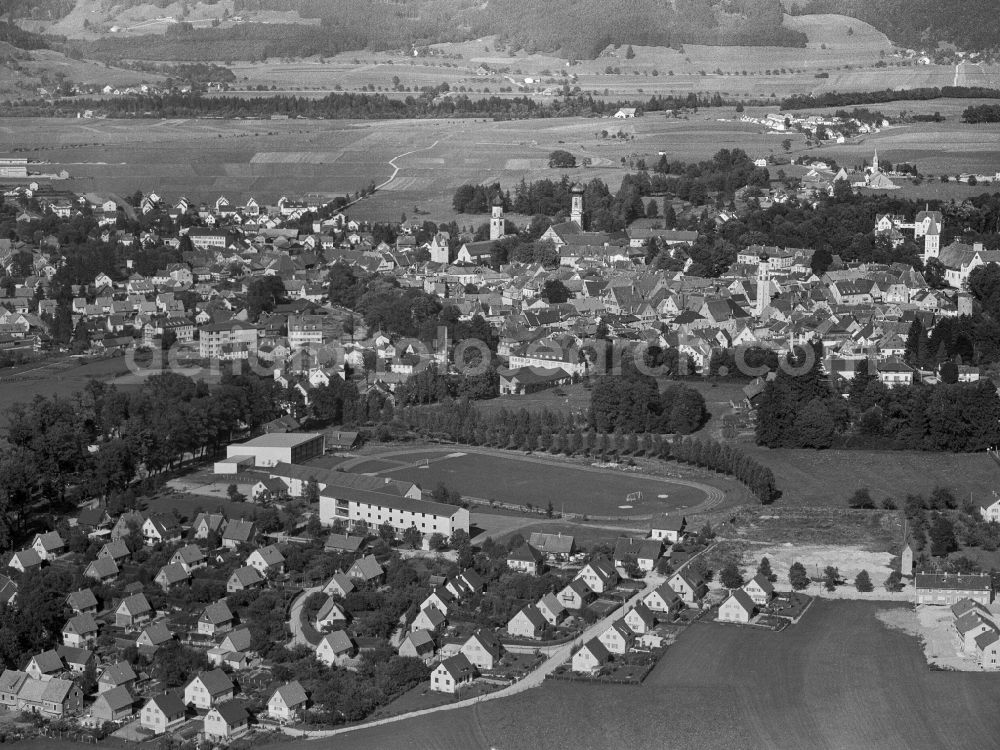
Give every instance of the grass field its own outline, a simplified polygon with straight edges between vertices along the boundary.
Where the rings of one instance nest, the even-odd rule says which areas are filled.
[[[705,501],[705,493],[698,489],[662,480],[632,475],[626,472],[613,470],[594,471],[582,463],[543,463],[524,457],[463,452],[460,447],[453,450],[445,449],[420,451],[370,460],[350,467],[355,473],[380,472],[380,475],[417,483],[425,490],[433,490],[440,482],[464,495],[543,508],[551,501],[555,511],[606,516],[639,516],[685,509]],[[429,459],[429,465],[423,469],[414,465],[418,459]],[[634,492],[642,492],[642,499],[629,501],[626,496]]]
[[[375,221],[398,221],[403,214],[440,222],[455,219],[450,203],[456,187],[467,182],[498,182],[510,190],[522,179],[560,178],[564,174],[579,182],[601,177],[614,192],[625,172],[620,159],[635,154],[653,163],[661,150],[673,158],[691,161],[709,158],[721,148],[742,148],[754,157],[781,153],[781,137],[735,120],[735,112],[725,109],[703,110],[678,119],[654,114],[628,121],[588,118],[567,118],[502,122],[467,120],[366,121],[152,120],[0,119],[0,152],[16,152],[38,162],[30,170],[50,174],[66,169],[72,178],[53,184],[67,190],[131,195],[135,190],[156,191],[170,201],[183,194],[194,201],[213,201],[221,194],[239,203],[251,196],[272,203],[281,196],[311,193],[332,197],[355,192],[370,184],[387,182],[376,194],[351,209],[352,216]],[[870,158],[875,147],[884,160],[916,162],[925,174],[1000,170],[1000,125],[966,126],[954,119],[941,123],[891,128],[855,143],[803,151],[798,143],[792,153],[829,156],[850,167]],[[553,149],[566,149],[601,166],[568,170],[548,169],[546,159]],[[947,189],[962,195],[979,194],[985,187],[951,186],[932,182],[913,189],[917,196]],[[475,226],[487,220],[485,216],[459,217],[461,225]],[[598,137],[601,130],[626,133],[627,139]]]
[[[514,697],[353,733],[327,741],[282,743],[293,750],[348,745],[354,750],[430,747],[446,750],[536,748],[544,750],[574,747],[586,750],[614,747],[659,750],[665,747],[740,750],[814,748],[818,750],[944,750],[994,746],[1000,722],[994,707],[1000,698],[1000,680],[988,674],[930,672],[915,637],[884,627],[874,616],[886,604],[816,601],[799,624],[780,633],[698,623],[685,630],[642,685],[630,688],[562,682],[549,683]]]
[[[877,504],[887,497],[893,497],[899,506],[908,494],[927,494],[936,486],[950,487],[959,498],[971,497],[975,503],[985,500],[996,487],[1000,476],[1000,467],[984,454],[964,454],[874,451],[767,449],[745,444],[744,449],[774,471],[778,486],[784,492],[777,505],[830,505],[846,507],[849,496],[860,487],[868,487]]]

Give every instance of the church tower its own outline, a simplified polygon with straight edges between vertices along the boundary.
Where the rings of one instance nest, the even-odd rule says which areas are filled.
[[[490,224],[490,233],[489,237],[492,242],[503,237],[505,232],[505,221],[503,215],[503,207],[501,199],[498,195],[492,202],[492,212]]]
[[[770,269],[768,257],[762,253],[759,259],[757,275],[757,287],[756,292],[755,315],[757,318],[761,318],[766,308],[770,303]]]
[[[581,230],[585,229],[584,222],[584,207],[583,202],[584,188],[575,183],[571,189],[571,209],[570,220],[574,222],[579,226]]]
[[[940,241],[940,226],[937,222],[932,220],[927,231],[924,235],[924,245],[923,260],[925,265],[930,258],[938,258],[940,249],[939,245]]]
[[[873,175],[879,172],[879,163],[877,151],[877,148],[875,148],[873,157],[871,170]]]

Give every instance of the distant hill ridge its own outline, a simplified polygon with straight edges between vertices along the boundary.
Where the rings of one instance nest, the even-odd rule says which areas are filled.
[[[854,17],[871,25],[888,36],[896,45],[916,49],[935,46],[938,41],[948,42],[968,52],[1000,48],[1000,15],[997,0],[800,0],[789,5],[789,14],[796,15],[831,13]]]

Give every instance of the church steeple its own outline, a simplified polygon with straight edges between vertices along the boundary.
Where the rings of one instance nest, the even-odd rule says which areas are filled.
[[[764,311],[770,302],[770,266],[768,257],[766,253],[762,252],[759,258],[755,307],[755,316],[758,318],[762,317]]]
[[[571,209],[570,220],[577,223],[581,230],[585,229],[584,222],[584,208],[583,204],[584,188],[578,184],[574,184],[571,188]]]
[[[872,163],[872,174],[879,172],[879,161],[877,151],[877,146],[874,150],[874,153]]]

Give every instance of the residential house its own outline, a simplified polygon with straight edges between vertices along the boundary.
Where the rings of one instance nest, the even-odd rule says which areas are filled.
[[[522,608],[508,621],[507,632],[513,637],[535,639],[541,638],[547,623],[537,606],[532,603]]]
[[[145,544],[149,546],[164,543],[177,541],[181,540],[182,530],[177,520],[171,516],[160,514],[148,516],[142,524],[141,531]]]
[[[140,712],[140,726],[154,735],[158,735],[170,732],[179,727],[185,721],[185,702],[174,692],[170,691],[154,696],[147,701]]]
[[[479,629],[465,641],[460,650],[479,671],[492,671],[498,666],[504,652],[503,647],[492,630]]]
[[[215,534],[221,536],[225,528],[227,519],[223,514],[212,514],[200,513],[195,519],[192,527],[195,539],[207,539],[210,535]]]
[[[323,587],[322,592],[329,595],[334,595],[344,597],[355,588],[353,581],[344,573],[335,573],[327,583]]]
[[[40,567],[42,560],[34,549],[30,548],[29,549],[18,551],[13,553],[9,562],[8,566],[23,573],[29,570]]]
[[[164,622],[158,622],[150,625],[142,630],[136,638],[136,646],[142,653],[149,654],[155,653],[156,649],[165,644],[173,640],[173,635],[167,626]]]
[[[464,654],[460,653],[441,662],[431,673],[430,687],[432,691],[454,694],[458,692],[460,688],[471,683],[475,675],[475,668]]]
[[[581,610],[588,602],[594,598],[594,594],[582,578],[576,578],[560,590],[556,596],[560,603],[569,610]]]
[[[584,581],[590,590],[598,594],[604,593],[613,589],[617,584],[619,579],[618,574],[613,565],[605,558],[599,556],[588,562],[575,577]]]
[[[99,694],[91,707],[91,716],[104,722],[116,722],[127,718],[133,714],[135,700],[127,687],[119,686]]]
[[[770,580],[764,575],[758,574],[744,585],[742,588],[749,596],[756,606],[762,607],[766,606],[774,596],[774,587]]]
[[[212,636],[229,632],[234,626],[235,618],[224,599],[207,606],[199,617],[197,626],[199,634]]]
[[[623,619],[625,623],[633,633],[640,635],[650,632],[656,624],[656,620],[652,611],[641,600],[626,613]]]
[[[227,593],[233,593],[248,589],[263,586],[265,579],[255,568],[245,566],[234,571],[227,580]]]
[[[376,583],[381,582],[384,578],[385,573],[383,568],[377,561],[373,555],[367,555],[354,562],[347,572],[347,576],[351,579],[368,583]]]
[[[98,603],[96,598],[91,590],[88,588],[73,592],[68,595],[66,603],[75,614],[96,614],[98,610]]]
[[[196,708],[203,709],[208,709],[233,698],[235,687],[228,675],[220,669],[201,672],[190,680],[184,688],[183,699],[185,705],[192,705]]]
[[[171,563],[162,567],[158,572],[154,578],[154,582],[158,585],[165,591],[178,584],[190,581],[190,573],[181,563]]]
[[[90,613],[76,615],[68,620],[62,630],[62,640],[64,645],[81,648],[92,644],[96,641],[98,633],[98,625]]]
[[[558,625],[566,615],[566,608],[553,593],[549,592],[541,597],[535,605],[548,624],[554,627]]]
[[[57,531],[51,531],[46,533],[36,534],[32,541],[30,546],[37,553],[41,560],[49,561],[53,559],[64,552],[66,548],[65,543]]]
[[[284,570],[285,558],[277,547],[272,544],[255,550],[247,557],[246,564],[265,576],[269,573],[283,574]]]
[[[256,526],[252,521],[236,520],[230,520],[225,524],[222,536],[222,546],[228,549],[235,549],[242,544],[249,544],[256,535]]]
[[[662,517],[654,521],[651,528],[651,538],[656,539],[663,540],[671,544],[676,543],[684,534],[686,527],[686,520],[684,516],[667,514]]]
[[[705,584],[699,577],[685,569],[676,572],[668,578],[667,582],[685,604],[692,605],[697,604],[707,591]]]
[[[563,561],[568,560],[575,552],[575,539],[573,535],[559,533],[555,534],[540,532],[531,532],[528,543],[548,559]]]
[[[270,719],[281,722],[292,722],[300,718],[307,706],[308,698],[304,689],[298,681],[291,681],[276,689],[267,702],[267,714]]]
[[[397,651],[398,655],[402,657],[407,657],[418,658],[426,661],[432,658],[435,652],[435,644],[433,636],[430,631],[421,629],[412,631],[403,638]]]
[[[249,716],[242,702],[232,700],[227,702],[213,706],[204,717],[203,731],[205,739],[211,741],[229,741],[240,737],[249,733]]]
[[[144,594],[138,593],[129,596],[122,600],[115,609],[115,623],[118,627],[133,628],[142,623],[152,619],[154,613]]]
[[[419,604],[419,609],[424,609],[428,607],[432,607],[438,609],[443,615],[447,615],[449,606],[453,603],[454,597],[450,591],[444,586],[438,586]]]
[[[731,592],[729,596],[719,607],[718,620],[727,622],[748,623],[753,617],[756,609],[756,605],[747,592],[742,589],[736,589]]]
[[[85,648],[80,648],[62,645],[56,645],[56,653],[69,670],[74,673],[83,673],[89,668],[96,665],[97,660],[93,652]]]
[[[410,626],[411,632],[422,629],[434,632],[443,627],[446,623],[446,617],[437,608],[429,607],[418,612]]]
[[[100,583],[106,583],[114,580],[119,575],[119,567],[111,557],[98,557],[90,563],[85,569],[83,575]]]
[[[684,607],[684,602],[671,587],[668,582],[664,582],[655,589],[646,594],[641,600],[652,612],[668,614],[679,610]]]
[[[117,564],[126,560],[132,555],[124,538],[119,538],[105,544],[98,552],[97,559],[106,558],[111,559]]]
[[[126,661],[118,661],[103,668],[100,672],[98,678],[98,694],[122,687],[126,688],[130,691],[134,689],[137,679],[137,675],[131,665]]]
[[[200,568],[207,567],[207,559],[201,548],[193,544],[188,544],[176,551],[170,559],[170,564],[178,564],[184,567],[185,570],[189,572]]]
[[[611,624],[601,633],[597,637],[609,653],[620,655],[627,653],[628,649],[634,638],[634,634],[621,618]]]
[[[318,660],[327,666],[342,665],[352,657],[355,651],[355,645],[345,631],[340,630],[324,635],[317,647],[315,653]]]
[[[607,649],[599,638],[592,638],[573,654],[571,667],[573,672],[593,674],[609,661],[610,655]]]
[[[314,624],[317,631],[322,632],[327,629],[335,627],[341,628],[346,622],[346,614],[334,597],[329,596],[317,612]]]
[[[53,718],[61,718],[80,710],[82,703],[82,690],[76,682],[57,678],[42,680],[34,679],[29,674],[19,687],[17,699],[17,708],[23,712],[40,714]]]
[[[48,680],[61,673],[65,670],[65,666],[61,658],[55,650],[46,650],[31,657],[24,670],[32,679],[41,680]]]
[[[614,563],[616,567],[626,568],[628,563],[634,562],[640,570],[648,573],[654,570],[663,550],[662,540],[650,538],[623,537],[618,539],[613,554]]]

